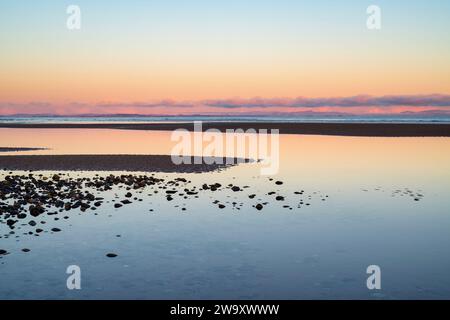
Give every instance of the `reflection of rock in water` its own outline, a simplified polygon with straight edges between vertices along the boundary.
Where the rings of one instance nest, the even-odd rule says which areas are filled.
[[[293,210],[292,202],[298,203],[297,208],[310,205],[311,195],[306,195],[304,190],[294,192],[292,195],[282,195],[283,191],[275,188],[276,191],[258,195],[249,185],[239,186],[235,184],[205,183],[199,186],[194,185],[191,181],[181,177],[171,179],[155,177],[155,174],[147,175],[126,174],[85,177],[71,177],[70,173],[62,173],[47,175],[32,173],[15,175],[11,172],[0,180],[0,220],[2,232],[0,238],[18,238],[22,236],[39,236],[44,233],[58,233],[62,229],[50,226],[51,221],[68,220],[71,212],[94,212],[99,208],[105,206],[113,207],[118,210],[135,202],[142,202],[146,192],[146,198],[157,197],[173,203],[175,208],[185,211],[190,199],[208,196],[212,199],[217,196],[219,198],[211,202],[215,207],[224,210],[240,210],[246,205],[252,210],[260,212],[270,205],[270,199],[274,199],[273,204],[283,209]],[[0,249],[0,257],[8,254],[7,249]],[[108,193],[115,193],[111,200],[104,200]],[[312,195],[319,195],[324,201],[328,196],[316,192]],[[276,181],[273,186],[281,186],[284,182]],[[119,197],[118,193],[121,189],[125,191]],[[22,252],[30,252],[25,247]],[[155,210],[151,207],[150,212]]]

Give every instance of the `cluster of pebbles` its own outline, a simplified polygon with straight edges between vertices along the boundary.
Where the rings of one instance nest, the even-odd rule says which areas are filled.
[[[325,202],[329,196],[318,192],[307,193],[303,190],[293,191],[291,195],[286,196],[286,191],[282,189],[283,182],[269,178],[267,183],[272,186],[274,191],[257,192],[247,185],[241,186],[231,183],[223,185],[219,183],[206,183],[195,185],[191,181],[181,177],[174,178],[162,177],[157,177],[153,174],[146,175],[128,174],[116,175],[112,174],[103,176],[97,174],[90,177],[72,177],[67,173],[62,173],[47,175],[30,172],[23,174],[4,173],[0,179],[0,238],[18,238],[22,236],[39,236],[43,233],[59,233],[61,229],[54,227],[47,227],[51,219],[55,221],[69,219],[70,214],[77,213],[94,212],[102,206],[108,206],[117,210],[134,202],[141,202],[156,194],[169,203],[174,203],[174,207],[186,212],[188,199],[203,197],[209,197],[213,206],[219,210],[227,208],[231,210],[241,210],[248,202],[256,212],[261,211],[271,203],[279,206],[284,209],[292,210],[310,206],[314,198]],[[423,197],[421,191],[414,191],[407,188],[393,190],[391,196],[411,197],[415,201],[420,201]],[[8,253],[6,249],[0,248],[0,258]],[[114,253],[109,253],[105,256],[112,258],[118,255]],[[23,248],[22,252],[30,252],[29,248]],[[148,207],[149,212],[155,211],[154,207]],[[124,190],[121,197],[118,193],[120,189]],[[380,187],[374,191],[383,191]]]
[[[410,197],[412,200],[417,202],[422,200],[424,197],[423,191],[419,190],[415,191],[410,189],[411,188],[400,188],[398,189],[392,190],[390,193],[392,198],[393,197]],[[373,191],[378,192],[385,192],[385,190],[380,187],[378,187],[373,189]],[[371,191],[368,189],[362,189],[362,191],[367,192]]]
[[[261,211],[270,203],[266,201],[272,197],[275,203],[281,203],[281,207],[292,210],[293,206],[284,204],[286,196],[277,188],[273,191],[258,195],[250,190],[251,186],[239,186],[234,184],[206,183],[195,186],[191,181],[181,177],[163,179],[152,174],[146,175],[128,174],[85,177],[72,177],[68,174],[60,173],[47,176],[30,171],[20,175],[11,172],[0,179],[0,231],[0,238],[5,238],[25,236],[39,236],[43,233],[56,233],[62,230],[54,227],[47,227],[49,217],[55,221],[68,219],[71,213],[95,212],[98,208],[107,205],[117,210],[134,202],[143,202],[144,192],[148,197],[157,194],[164,197],[166,201],[180,200],[173,205],[185,212],[187,199],[203,197],[206,192],[211,199],[211,203],[219,209],[229,208],[233,210],[240,210],[244,205],[244,201],[238,201],[238,198],[249,198],[255,211]],[[306,195],[304,190],[293,192],[297,202],[296,207],[309,206],[313,195],[318,193]],[[245,192],[244,196],[223,195],[222,191],[227,191],[232,194]],[[121,197],[115,192],[119,189],[125,189],[125,194]],[[284,182],[269,180],[276,186],[281,186]],[[6,250],[0,248],[0,256],[7,254]],[[320,195],[322,201],[326,201],[327,195]],[[115,257],[117,254],[109,253],[107,257]],[[109,195],[109,200],[105,200],[105,195]],[[30,252],[25,247],[22,252]],[[109,192],[114,192],[113,199]],[[148,210],[153,211],[153,207]]]

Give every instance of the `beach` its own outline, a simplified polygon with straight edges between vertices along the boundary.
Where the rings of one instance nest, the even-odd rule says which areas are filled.
[[[264,129],[271,130],[279,130],[280,134],[328,135],[347,136],[388,137],[450,137],[450,123],[341,123],[311,123],[289,122],[227,122],[203,122],[202,125],[203,130],[215,129],[221,131],[241,129],[245,131],[249,129],[260,130]],[[110,129],[133,130],[170,131],[178,129],[194,130],[194,124],[186,122],[160,123],[79,123],[0,123],[0,128],[45,129]]]
[[[127,171],[150,172],[195,172],[199,173],[222,169],[231,166],[225,164],[228,159],[205,159],[213,164],[193,164],[195,160],[192,158],[192,164],[174,164],[169,155],[13,155],[11,156],[0,156],[0,168],[6,170],[27,170],[40,171],[59,170],[82,171]],[[30,151],[25,148],[14,151]],[[237,159],[229,160],[236,163]]]
[[[287,314],[301,314],[306,310],[298,300],[450,300],[450,47],[447,40],[450,27],[450,1],[388,1],[367,4],[361,1],[109,1],[99,0],[64,3],[45,1],[11,1],[1,6],[0,97],[0,303],[4,300],[151,300],[142,306],[152,318],[207,319],[219,316],[285,318]],[[6,301],[4,310],[46,312],[44,305],[20,308]],[[121,302],[114,302],[101,312],[119,310]],[[313,303],[313,311],[335,310],[336,305],[324,309]]]

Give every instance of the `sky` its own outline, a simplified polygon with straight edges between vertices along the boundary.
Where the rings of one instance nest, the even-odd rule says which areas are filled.
[[[62,1],[46,0],[0,0],[0,115],[17,114],[110,114],[117,113],[150,114],[238,114],[318,112],[381,113],[419,112],[450,112],[450,1],[434,0],[313,0],[131,0],[127,1],[79,0]],[[69,15],[65,12],[69,5],[78,5],[81,10],[81,30],[70,30],[65,26]],[[374,4],[381,8],[381,30],[368,30],[366,8]]]

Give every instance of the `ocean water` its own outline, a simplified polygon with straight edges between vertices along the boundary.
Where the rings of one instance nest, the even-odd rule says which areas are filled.
[[[314,114],[312,115],[305,115],[289,116],[285,115],[279,116],[250,116],[246,115],[236,116],[203,116],[137,116],[133,115],[115,116],[38,116],[0,116],[0,123],[103,123],[141,123],[145,122],[149,123],[160,122],[190,122],[194,121],[215,122],[270,122],[274,121],[283,122],[318,122],[367,123],[450,123],[450,116],[442,115],[417,115],[411,114],[389,115],[326,115]]]
[[[172,202],[149,186],[137,195],[143,199],[115,210],[112,200],[123,200],[126,190],[119,188],[100,194],[107,202],[95,212],[74,210],[60,215],[69,217],[55,221],[53,216],[39,215],[44,231],[39,236],[23,234],[27,227],[17,230],[15,234],[0,238],[0,248],[9,251],[8,255],[0,256],[0,299],[311,299],[450,299],[450,256],[447,251],[450,245],[450,138],[388,138],[282,135],[280,139],[279,170],[275,176],[261,176],[261,163],[241,164],[223,171],[195,174],[170,173],[152,173],[157,177],[167,180],[181,177],[188,179],[190,187],[214,183],[239,185],[243,191],[235,192],[228,188],[214,192],[207,190],[187,199],[176,196]],[[169,132],[63,129],[0,129],[0,147],[42,147],[48,150],[3,154],[169,154],[173,145]],[[70,264],[81,267],[81,290],[68,290],[66,269]],[[369,290],[366,285],[368,265],[378,265],[381,269],[381,290]],[[109,175],[109,172],[61,172],[74,178]],[[0,224],[1,235],[10,232],[6,224]],[[267,202],[261,211],[256,210],[254,205]],[[11,173],[0,170],[0,180]],[[105,256],[110,252],[118,254],[114,259]],[[220,210],[215,201],[223,203],[226,207]],[[62,232],[50,232],[53,227],[61,228]],[[275,196],[283,196],[285,201],[276,201]],[[41,172],[46,177],[56,172]],[[23,248],[31,249],[29,253],[21,252]]]

